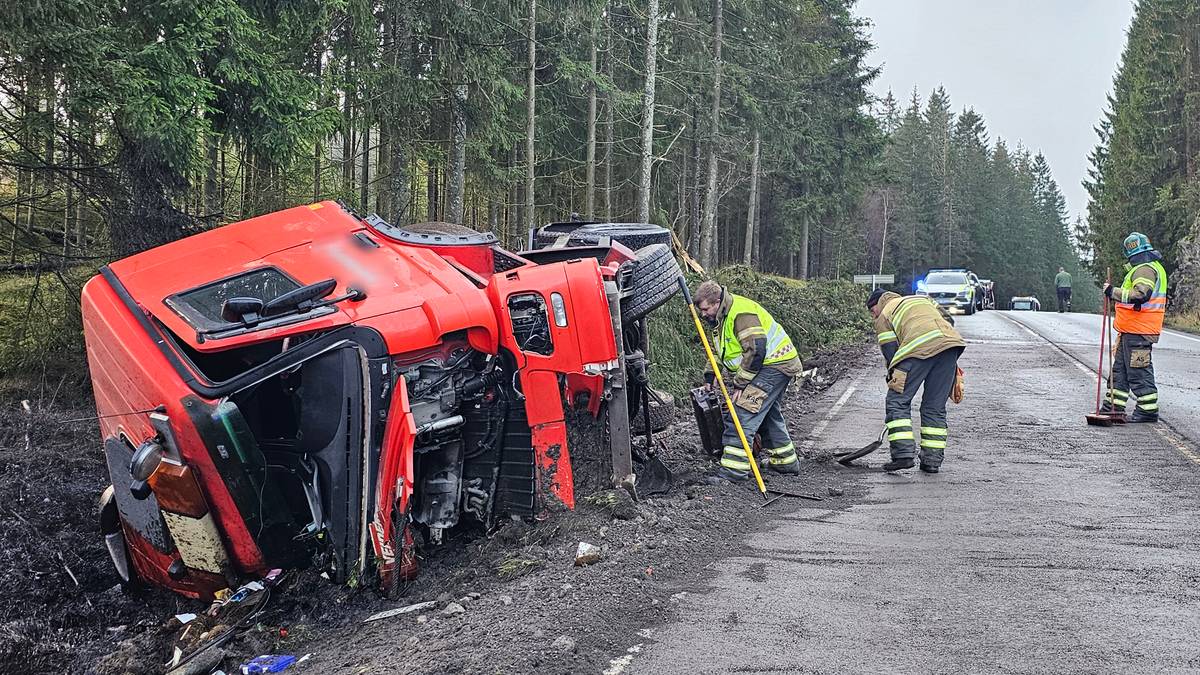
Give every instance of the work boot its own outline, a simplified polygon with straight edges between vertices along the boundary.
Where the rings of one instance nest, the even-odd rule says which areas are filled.
[[[748,480],[750,476],[749,472],[738,471],[722,466],[720,466],[709,475],[706,481],[710,484],[718,484],[722,480],[736,483]]]
[[[780,465],[778,464],[771,463],[768,468],[773,472],[784,475],[798,475],[801,473],[800,464],[798,459],[789,463]]]
[[[1136,410],[1133,414],[1129,416],[1127,421],[1131,423],[1154,423],[1158,421],[1158,415],[1154,414],[1144,413]]]
[[[922,472],[933,474],[939,473],[940,467],[934,465],[921,463],[919,467]]]
[[[882,465],[883,471],[888,472],[911,468],[915,465],[915,460],[911,457],[905,457],[901,458],[894,458],[888,462]]]

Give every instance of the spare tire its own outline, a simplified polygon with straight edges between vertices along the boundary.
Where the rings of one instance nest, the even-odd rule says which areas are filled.
[[[621,305],[621,315],[623,323],[632,323],[644,318],[652,311],[665,303],[678,291],[678,279],[682,276],[682,272],[670,248],[663,244],[652,244],[636,251],[635,260],[627,263],[630,267],[626,280]]]
[[[668,427],[674,420],[675,414],[675,401],[672,395],[659,389],[654,391],[663,402],[660,403],[651,395],[649,409],[651,430],[655,432],[661,431]],[[633,416],[631,420],[631,432],[636,435],[645,434],[644,416],[640,413]]]

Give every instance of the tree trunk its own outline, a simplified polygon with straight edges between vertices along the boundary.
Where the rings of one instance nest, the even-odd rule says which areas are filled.
[[[810,217],[806,210],[802,217],[801,239],[798,253],[799,257],[798,272],[797,278],[804,279],[808,278],[809,266],[809,257],[808,253],[810,233]]]
[[[355,150],[354,143],[354,134],[355,130],[353,122],[354,113],[353,104],[353,91],[348,85],[344,92],[343,111],[342,144],[342,167],[343,189],[352,194],[354,187]],[[347,60],[347,77],[349,77],[350,62]]]
[[[598,54],[595,31],[593,27],[590,40],[590,78],[588,86],[588,110],[586,140],[584,219],[593,220],[595,216],[596,162],[597,91],[596,80],[598,73]]]
[[[362,129],[362,156],[360,194],[360,211],[365,214],[369,208],[370,163],[371,153],[371,117],[364,109]]]
[[[527,111],[525,149],[525,204],[524,225],[529,231],[536,227],[535,218],[536,197],[535,190],[535,170],[536,162],[535,143],[536,121],[536,58],[537,22],[536,18],[537,0],[528,0],[527,55]]]
[[[694,105],[692,109],[691,134],[691,164],[692,168],[689,204],[689,234],[687,247],[690,255],[697,260],[701,257],[700,252],[701,206],[701,155],[699,139],[699,121],[698,110]]]
[[[605,138],[604,171],[605,175],[604,184],[604,206],[605,220],[612,222],[613,217],[612,200],[613,151],[615,119],[614,110],[614,97],[612,91],[606,91],[604,96],[605,104]],[[613,82],[614,70],[612,15],[610,6],[606,14],[606,47],[605,70],[607,82]]]
[[[761,138],[759,130],[755,128],[753,137],[749,193],[745,237],[743,255],[743,264],[749,266],[753,264],[753,244],[755,237],[755,230],[758,199],[758,187],[760,155],[760,142]]]
[[[659,16],[659,0],[649,0],[643,96],[642,101],[641,132],[641,158],[638,193],[637,222],[646,223],[650,222],[650,191],[654,152],[653,143],[653,136]]]
[[[215,225],[217,216],[221,209],[218,180],[220,136],[215,133],[210,133],[206,138],[206,147],[207,159],[204,186],[204,198],[205,224],[209,226]]]
[[[465,180],[465,162],[467,138],[467,122],[466,109],[468,94],[468,84],[454,84],[451,94],[451,126],[449,156],[449,164],[446,189],[447,193],[447,208],[446,221],[461,224],[463,220]]]
[[[439,183],[438,170],[435,164],[428,162],[427,169],[426,197],[427,201],[426,220],[429,222],[435,222],[439,220]]]
[[[717,202],[719,198],[717,180],[717,149],[719,130],[721,95],[723,20],[723,0],[714,0],[713,5],[714,24],[713,33],[713,74],[712,99],[709,123],[709,136],[707,166],[707,187],[701,231],[701,264],[708,268],[715,262],[717,245],[716,220]]]

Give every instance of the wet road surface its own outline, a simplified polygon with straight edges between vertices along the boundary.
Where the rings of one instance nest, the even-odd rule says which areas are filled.
[[[1182,672],[1200,669],[1200,539],[1200,455],[1193,444],[1198,435],[1200,340],[1167,334],[1154,353],[1168,426],[1087,427],[1082,416],[1094,406],[1098,316],[987,312],[957,321],[969,345],[961,363],[967,374],[967,400],[949,410],[950,441],[942,474],[879,472],[887,449],[866,458],[869,468],[847,468],[847,474],[866,471],[871,488],[864,502],[845,511],[805,511],[782,518],[769,530],[748,534],[744,554],[721,561],[714,581],[681,600],[681,620],[653,631],[637,653],[614,664],[609,672],[666,673],[725,672]],[[879,360],[825,394],[827,410],[841,403],[834,415],[797,421],[798,438],[815,431],[812,446],[833,449],[860,446],[872,440],[882,419],[883,369]]]

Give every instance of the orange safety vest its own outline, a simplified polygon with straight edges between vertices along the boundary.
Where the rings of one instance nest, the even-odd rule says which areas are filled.
[[[1120,333],[1143,335],[1157,335],[1161,334],[1166,309],[1167,281],[1165,268],[1157,261],[1142,264],[1152,266],[1157,274],[1157,281],[1151,297],[1138,307],[1131,303],[1116,302],[1115,329]],[[1133,290],[1133,273],[1142,265],[1137,265],[1130,269],[1125,278],[1121,288],[1126,291]]]

